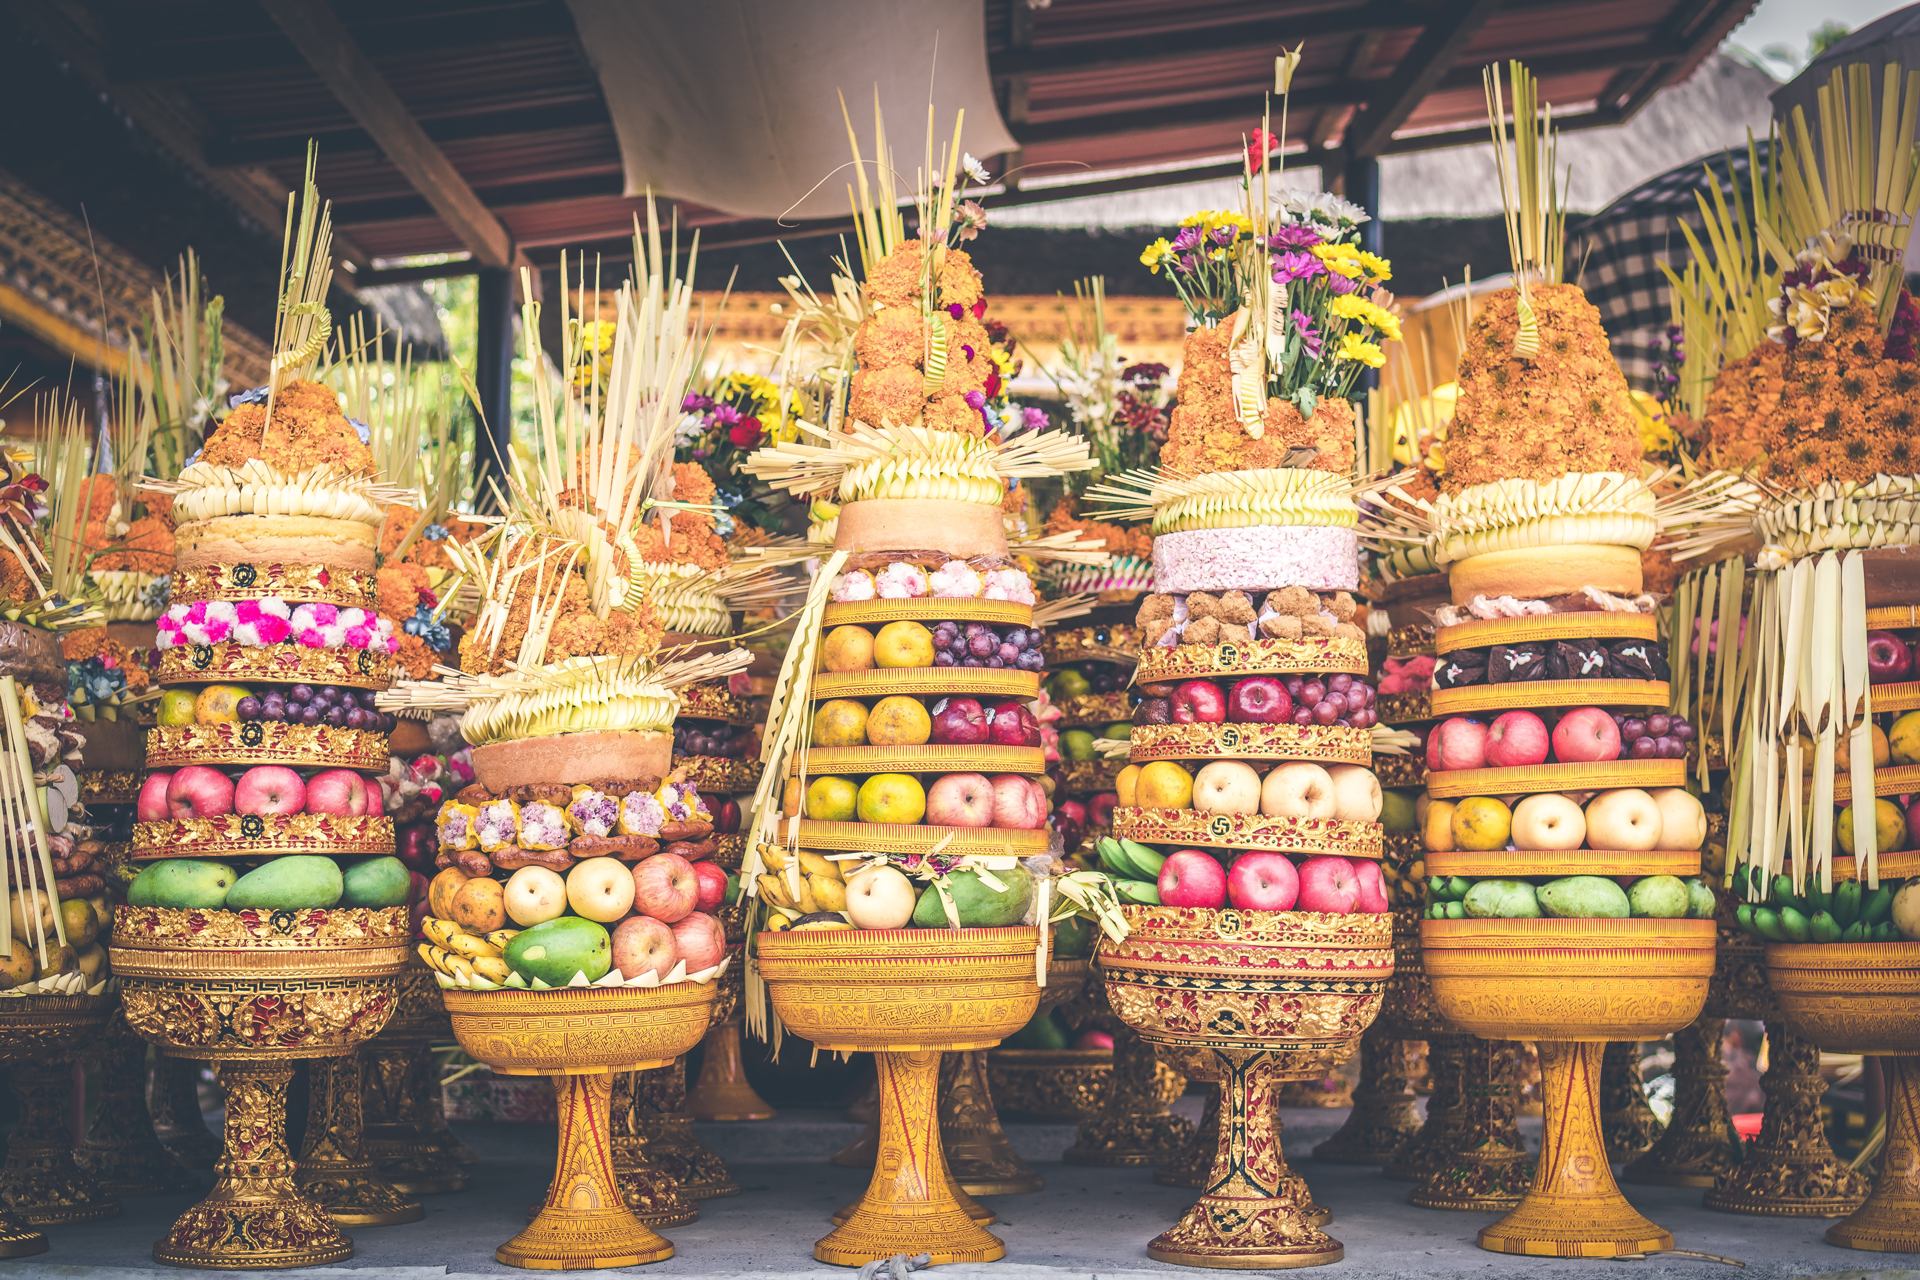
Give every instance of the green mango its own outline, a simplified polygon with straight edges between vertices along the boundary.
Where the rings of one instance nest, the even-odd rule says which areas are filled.
[[[129,905],[182,909],[219,909],[224,905],[229,893],[240,876],[231,866],[220,862],[194,859],[164,859],[148,865],[137,874],[126,890]]]
[[[1003,1044],[1004,1048],[1034,1050],[1065,1050],[1068,1046],[1068,1036],[1050,1012],[1037,1013],[1029,1023],[1011,1036]]]
[[[1082,917],[1074,916],[1060,921],[1054,925],[1051,952],[1055,956],[1064,959],[1088,957],[1092,952],[1096,935],[1096,928],[1092,922]]]
[[[1687,915],[1690,903],[1690,896],[1685,882],[1671,875],[1652,875],[1642,877],[1634,881],[1627,894],[1631,915],[1636,918],[1682,918]]]
[[[584,973],[589,983],[604,977],[611,967],[611,942],[609,932],[596,922],[575,916],[561,916],[525,929],[508,942],[504,955],[510,968],[529,982],[538,980],[552,987],[562,987],[570,983],[576,973]]]
[[[411,896],[411,878],[405,864],[391,855],[365,859],[348,868],[342,877],[343,889],[339,904],[346,907],[383,908],[408,904]]]
[[[1387,832],[1409,832],[1418,830],[1419,826],[1416,810],[1416,798],[1419,792],[1403,789],[1387,789],[1382,792],[1382,809],[1381,820]]]
[[[1544,915],[1555,918],[1629,918],[1630,905],[1627,893],[1614,880],[1593,876],[1571,876],[1552,881],[1537,890],[1537,898]]]
[[[225,903],[227,909],[297,910],[333,907],[340,902],[344,889],[342,872],[332,858],[318,855],[291,855],[273,859],[239,878],[228,891]]]
[[[1704,879],[1695,877],[1686,881],[1688,893],[1688,917],[1698,919],[1710,919],[1714,917],[1717,905],[1717,899],[1713,890]]]
[[[1470,888],[1462,900],[1467,918],[1538,918],[1542,914],[1533,885],[1520,880],[1491,879],[1479,881]]]
[[[961,927],[992,927],[1016,924],[1025,915],[1034,893],[1033,878],[1025,868],[1018,866],[1004,870],[996,870],[990,873],[1005,888],[1003,893],[981,883],[978,872],[965,868],[949,873],[948,884]],[[917,902],[912,918],[913,926],[925,928],[950,928],[938,891],[930,885]]]

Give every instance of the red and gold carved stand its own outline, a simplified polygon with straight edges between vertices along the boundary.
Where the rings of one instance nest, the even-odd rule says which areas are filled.
[[[8,1140],[4,1165],[0,1167],[0,1257],[26,1257],[47,1251],[47,1238],[33,1227],[87,1223],[116,1216],[121,1204],[75,1162],[70,1116],[75,1056],[101,1036],[114,1012],[114,997],[107,995],[29,995],[0,999],[0,1060],[8,1064],[19,1118]]]
[[[382,1178],[409,1197],[465,1191],[471,1183],[456,1153],[466,1150],[446,1129],[438,1071],[431,1045],[453,1036],[437,982],[423,963],[413,957],[399,983],[397,1011],[385,1030],[368,1044],[363,1072],[364,1143]]]
[[[424,1218],[424,1206],[399,1192],[378,1173],[363,1140],[363,1072],[359,1051],[333,1058],[313,1060],[309,1069],[309,1110],[296,1181],[303,1194],[322,1206],[342,1226],[396,1226]]]
[[[160,1141],[147,1103],[148,1043],[129,1029],[118,1010],[97,1043],[99,1070],[96,1080],[99,1102],[83,1143],[73,1152],[74,1160],[112,1196],[140,1196],[178,1193],[197,1189],[201,1181]],[[163,1072],[172,1061],[162,1058]]]
[[[1314,1160],[1328,1163],[1384,1166],[1419,1127],[1402,1038],[1377,1022],[1363,1035],[1360,1048],[1361,1078],[1352,1091],[1352,1109],[1341,1129],[1313,1149]]]

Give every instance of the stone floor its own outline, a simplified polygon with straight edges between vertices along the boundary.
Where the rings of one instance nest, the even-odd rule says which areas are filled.
[[[1345,1117],[1342,1111],[1285,1111],[1284,1149],[1335,1218],[1328,1230],[1346,1246],[1346,1260],[1323,1273],[1365,1280],[1448,1277],[1550,1277],[1554,1280],[1690,1278],[1920,1280],[1920,1255],[1865,1254],[1834,1248],[1822,1240],[1825,1222],[1722,1215],[1701,1208],[1699,1191],[1633,1187],[1627,1193],[1638,1208],[1675,1233],[1677,1247],[1740,1259],[1744,1270],[1696,1258],[1668,1257],[1637,1261],[1588,1261],[1507,1257],[1480,1251],[1472,1240],[1487,1216],[1418,1210],[1405,1203],[1407,1184],[1386,1181],[1375,1169],[1314,1164],[1309,1153]],[[679,1255],[647,1270],[688,1280],[745,1276],[850,1275],[812,1260],[811,1245],[828,1230],[827,1215],[859,1194],[867,1175],[831,1166],[824,1157],[859,1134],[835,1112],[789,1111],[768,1124],[700,1125],[701,1137],[722,1154],[747,1188],[742,1196],[704,1202],[699,1222],[667,1231]],[[1154,1185],[1148,1170],[1081,1169],[1058,1161],[1073,1132],[1063,1126],[1011,1125],[1015,1148],[1038,1168],[1048,1185],[1040,1194],[989,1201],[1004,1220],[992,1229],[1008,1244],[1002,1263],[936,1268],[932,1274],[957,1280],[1129,1280],[1181,1271],[1147,1259],[1143,1245],[1191,1204],[1193,1193]],[[469,1193],[427,1198],[427,1218],[406,1226],[356,1231],[356,1257],[325,1272],[382,1280],[517,1273],[494,1262],[492,1249],[522,1225],[526,1204],[543,1192],[552,1168],[552,1130],[541,1126],[474,1126],[458,1130],[484,1156]],[[181,1273],[154,1265],[148,1250],[167,1222],[190,1202],[188,1197],[131,1199],[120,1216],[104,1223],[50,1230],[51,1252],[4,1266],[6,1275],[104,1280],[169,1280]],[[1180,1104],[1197,1117],[1197,1098]]]

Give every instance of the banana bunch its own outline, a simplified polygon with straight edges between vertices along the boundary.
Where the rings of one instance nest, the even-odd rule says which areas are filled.
[[[799,870],[797,894],[791,888],[786,872],[796,857],[783,848],[763,846],[762,861],[770,870],[756,878],[760,895],[775,907],[792,911],[802,916],[822,912],[840,912],[846,909],[846,888],[840,866],[813,851],[801,850],[797,855]]]
[[[1423,858],[1417,860],[1403,868],[1388,858],[1379,864],[1391,908],[1416,905],[1421,902],[1425,875]]]
[[[1626,546],[1645,551],[1658,531],[1653,492],[1640,477],[1611,473],[1569,473],[1547,483],[1515,478],[1470,486],[1455,495],[1441,494],[1432,504],[1432,517],[1440,534],[1437,560],[1441,564],[1493,552],[1575,544]]]
[[[1298,469],[1265,469],[1252,471],[1218,473],[1180,480],[1181,493],[1156,495],[1150,530],[1153,535],[1200,530],[1268,525],[1354,527],[1360,515],[1346,476]]]
[[[452,921],[429,917],[423,921],[422,930],[428,940],[418,946],[418,952],[431,969],[454,980],[457,985],[469,986],[476,975],[494,984],[504,983],[512,971],[504,959],[504,947],[520,930],[499,928],[483,936],[468,933]]]
[[[1862,483],[1825,483],[1811,493],[1759,512],[1755,523],[1765,541],[1778,545],[1790,559],[1831,550],[1908,545],[1920,537],[1920,484],[1914,477],[1881,475]]]

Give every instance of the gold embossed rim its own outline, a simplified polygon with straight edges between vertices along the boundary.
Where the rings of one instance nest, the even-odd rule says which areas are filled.
[[[1873,771],[1874,793],[1877,797],[1888,797],[1920,793],[1920,765],[1900,765]],[[1846,773],[1837,773],[1834,778],[1834,791],[1833,802],[1837,807],[1852,803],[1851,776]],[[1811,796],[1811,783],[1806,786],[1803,795]]]
[[[341,767],[382,774],[389,768],[388,738],[385,734],[325,725],[308,726],[266,722],[157,726],[147,730],[147,767],[154,770],[192,765],[285,765],[291,767],[330,768]]]
[[[945,620],[989,622],[1023,626],[1032,626],[1033,606],[1010,601],[989,600],[978,598],[918,598],[906,600],[882,600],[829,603],[824,609],[822,625],[828,627],[843,625],[881,625],[893,621],[937,622]]]
[[[1136,682],[1152,683],[1196,677],[1319,672],[1365,675],[1370,668],[1364,641],[1329,636],[1298,640],[1266,639],[1212,646],[1194,644],[1156,645],[1143,649],[1135,675]]]
[[[1881,881],[1908,879],[1920,875],[1920,848],[1893,852],[1880,852],[1877,857],[1878,874]],[[1836,850],[1832,856],[1832,877],[1836,882],[1860,878],[1857,863],[1853,856],[1841,854]]]
[[[923,853],[944,840],[944,853],[1009,854],[1022,858],[1045,853],[1051,833],[1045,830],[1018,830],[987,827],[969,828],[923,825],[825,821],[801,818],[787,819],[781,830],[783,840],[792,831],[801,848],[839,852]]]
[[[1252,815],[1203,814],[1193,810],[1152,809],[1120,806],[1113,809],[1112,828],[1115,835],[1151,844],[1255,849],[1289,853],[1323,853],[1377,859],[1384,855],[1384,828],[1378,823],[1347,822],[1334,819],[1306,819]]]
[[[1119,665],[1131,665],[1137,662],[1145,639],[1142,629],[1132,624],[1095,624],[1070,628],[1055,628],[1046,632],[1043,642],[1043,653],[1049,667],[1087,660],[1103,661]],[[1098,638],[1101,631],[1107,632],[1107,640],[1103,641]]]
[[[1659,875],[1688,876],[1700,873],[1702,851],[1609,851],[1580,848],[1571,850],[1532,851],[1510,850],[1478,851],[1435,851],[1423,853],[1427,875],[1480,877],[1589,875],[1594,876],[1642,876]]]
[[[1616,962],[1630,970],[1643,966],[1674,966],[1676,973],[1701,977],[1712,974],[1716,945],[1716,928],[1713,920],[1677,919],[1540,919],[1420,920],[1420,936],[1425,968],[1434,975],[1463,961],[1473,965],[1476,955],[1512,957],[1532,976],[1546,976],[1561,970],[1572,976],[1591,976],[1591,965]]]
[[[1396,695],[1378,695],[1376,702],[1376,710],[1382,722],[1393,725],[1411,723],[1433,719],[1435,714],[1430,691],[1417,693]]]
[[[246,601],[278,597],[293,603],[310,602],[374,610],[377,602],[377,580],[374,574],[309,564],[238,563],[230,565],[201,565],[176,571],[171,585],[172,599],[184,601]]]
[[[861,775],[885,772],[922,773],[976,772],[1037,774],[1045,771],[1044,749],[1040,747],[924,745],[910,746],[811,748],[793,755],[789,773],[798,777],[804,761],[806,776],[815,777],[825,774]]]
[[[1478,619],[1435,630],[1434,651],[1439,655],[1463,649],[1536,641],[1590,639],[1639,639],[1652,641],[1658,638],[1657,620],[1651,615],[1616,612],[1584,612],[1494,619]]]
[[[1136,711],[1129,691],[1122,690],[1109,693],[1078,695],[1060,700],[1057,704],[1061,711],[1061,717],[1055,728],[1081,727],[1131,721]]]
[[[759,723],[759,719],[745,700],[734,696],[723,682],[705,682],[685,687],[678,692],[679,704],[678,718],[717,721],[738,727],[750,726]]]
[[[320,683],[379,690],[391,684],[392,660],[390,655],[357,649],[317,649],[291,644],[255,647],[224,642],[214,645],[175,645],[160,651],[156,682],[161,685],[198,684],[232,681],[271,683]]]
[[[1628,788],[1660,788],[1685,786],[1688,761],[1660,759],[1637,760],[1626,759],[1612,761],[1544,764],[1520,767],[1427,772],[1426,787],[1431,799]]]
[[[721,983],[682,982],[649,988],[556,988],[544,991],[506,989],[484,992],[445,988],[441,993],[457,1039],[468,1053],[503,1074],[539,1074],[649,1069],[671,1061],[697,1044],[709,1025]]]
[[[844,673],[822,673],[814,676],[809,697],[816,701],[831,698],[876,698],[893,695],[990,696],[1030,700],[1038,696],[1041,675],[1036,672],[1000,669],[951,667],[947,668],[928,667],[922,668],[890,668]]]
[[[869,930],[809,932],[763,932],[757,935],[756,948],[761,973],[768,982],[803,982],[826,974],[816,967],[830,962],[834,981],[894,985],[923,981],[928,968],[950,981],[997,980],[1033,974],[1039,931],[1031,925],[986,928]]]
[[[1867,686],[1872,713],[1889,712],[1901,712],[1920,708],[1920,681],[1907,682]]]
[[[111,946],[129,950],[207,950],[321,948],[344,950],[407,946],[412,933],[408,907],[375,908],[249,909],[184,909],[123,905],[116,907]]]
[[[1515,707],[1632,706],[1667,707],[1670,701],[1669,684],[1664,681],[1644,681],[1624,679],[1590,679],[1578,680],[1511,682],[1430,691],[1431,714],[1435,716],[1507,709]]]
[[[387,943],[383,945],[352,947],[319,944],[276,950],[253,947],[224,951],[201,949],[174,949],[109,947],[109,959],[115,974],[123,979],[156,982],[308,980],[334,978],[353,979],[394,977],[406,973],[412,953],[404,943]]]
[[[129,856],[136,861],[176,858],[255,858],[310,854],[337,857],[378,856],[394,852],[394,820],[386,817],[302,813],[281,815],[229,814],[214,818],[135,822]]]
[[[1371,731],[1334,725],[1260,724],[1198,724],[1136,725],[1132,729],[1130,758],[1134,762],[1192,759],[1251,759],[1292,760],[1367,765],[1372,762]]]
[[[1134,953],[1164,942],[1245,943],[1262,947],[1357,950],[1391,949],[1394,935],[1394,913],[1335,913],[1134,905],[1120,906],[1130,930],[1129,938],[1119,943],[1103,938],[1098,953],[1102,967],[1122,955],[1135,963]]]

